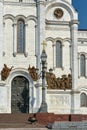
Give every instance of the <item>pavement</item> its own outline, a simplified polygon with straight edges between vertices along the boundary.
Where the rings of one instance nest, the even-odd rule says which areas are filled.
[[[0,123],[0,130],[47,130],[47,128],[43,125],[36,123],[31,124],[27,123]]]
[[[49,130],[46,128],[28,128],[22,127],[24,128],[0,128],[0,130]]]

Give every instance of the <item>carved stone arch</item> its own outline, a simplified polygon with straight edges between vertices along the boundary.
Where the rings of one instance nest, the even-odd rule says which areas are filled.
[[[63,39],[59,37],[58,37],[54,39],[54,43],[55,45],[57,41],[61,42],[62,46],[63,44]]]
[[[67,43],[71,48],[71,40],[68,38],[64,38],[62,41],[63,46],[66,41]]]
[[[33,110],[34,106],[33,108],[34,103],[32,106],[32,102],[35,102],[33,101],[35,98],[34,91],[35,89],[33,81],[31,78],[31,76],[30,76],[28,71],[26,69],[22,69],[16,68],[17,69],[13,69],[8,77],[6,81],[6,83],[8,87],[8,91],[9,103],[9,108],[11,113],[11,106],[10,108],[11,104],[11,88],[12,90],[11,85],[13,84],[11,84],[14,78],[20,76],[24,77],[25,78],[26,78],[29,83],[29,113],[33,113]]]
[[[87,53],[85,52],[80,52],[78,53],[78,57],[80,60],[80,56],[83,55],[84,55],[86,59],[87,57]]]
[[[17,15],[15,18],[15,22],[16,24],[19,19],[25,20],[24,21],[26,24],[26,17],[23,15]]]
[[[25,69],[21,69],[17,68],[15,69],[13,69],[8,77],[6,81],[8,83],[10,83],[14,77],[20,75],[25,77],[26,78],[33,84],[33,81],[30,75],[29,76],[29,72]]]
[[[46,38],[46,41],[52,41],[50,42],[54,43],[54,38],[50,37]]]
[[[63,42],[67,42],[66,41],[70,43],[71,45],[71,41],[70,38],[65,38],[64,37]]]
[[[14,16],[10,14],[6,14],[5,16],[4,14],[3,20],[4,18],[4,23],[6,19],[10,19],[14,22],[15,21],[15,17]]]
[[[85,85],[83,86],[78,86],[77,91],[79,91],[81,93],[86,93],[87,95],[87,86]]]
[[[69,13],[72,20],[76,19],[75,20],[77,19],[77,13],[75,9],[74,9],[72,5],[67,2],[60,1],[56,2],[54,1],[50,3],[49,3],[46,8],[46,15],[47,13],[52,7],[56,7],[60,6],[66,9]]]
[[[83,55],[86,57],[87,53],[83,52],[80,52],[79,54],[80,56]]]
[[[31,15],[27,17],[26,21],[33,20],[37,26],[37,18],[35,16]]]

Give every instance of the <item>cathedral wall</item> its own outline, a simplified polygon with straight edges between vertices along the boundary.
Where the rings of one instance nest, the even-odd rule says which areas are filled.
[[[36,37],[35,30],[35,26],[36,24],[34,20],[36,12],[36,8],[34,7],[25,6],[11,5],[5,5],[4,10],[4,15],[6,18],[4,20],[4,37],[3,52],[3,64],[8,64],[6,65],[10,67],[10,66],[14,66],[14,68],[21,67],[19,68],[24,68],[28,69],[28,67],[29,65],[34,66],[36,65],[35,47],[35,35]],[[26,35],[25,39],[26,49],[26,55],[24,54],[18,54],[17,52],[15,57],[14,54],[14,45],[15,47],[14,43],[14,41],[16,45],[17,44],[17,19],[20,18],[24,18],[25,22],[25,25],[27,29],[25,31],[25,35]],[[14,29],[16,25],[16,40],[14,37],[14,32],[15,34]],[[15,51],[17,51],[17,46],[16,46]],[[11,20],[11,15],[14,18],[12,19]],[[32,15],[32,19],[31,17]],[[26,38],[27,36],[27,40]]]
[[[60,21],[70,21],[71,17],[70,19],[70,15],[68,11],[62,7],[58,6],[54,5],[56,6],[51,7],[51,9],[47,10],[46,14],[46,18],[47,20]],[[55,17],[54,12],[56,8],[61,8],[63,12],[63,14],[62,18],[58,19]]]
[[[60,28],[55,27],[55,29],[52,25],[51,27],[49,26],[46,31],[47,44],[46,48],[47,58],[47,64],[48,62],[47,66],[48,70],[51,68],[52,68],[57,77],[61,77],[61,75],[67,74],[71,73],[71,69],[70,71],[71,65],[71,49],[70,45],[71,45],[69,38],[70,40],[70,35],[69,28],[68,26],[64,26],[65,28],[65,30],[64,28],[62,32],[61,27],[63,26],[58,27]],[[62,66],[61,68],[57,68],[56,65],[56,46],[55,48],[57,40],[61,41],[62,45]]]
[[[74,26],[75,22],[77,22],[77,13],[72,9],[68,3],[69,1],[71,4],[71,0],[61,1],[59,0],[56,5],[55,1],[51,6],[50,1],[48,6],[46,11],[47,12],[43,12],[44,8],[45,7],[41,5],[43,8],[41,14],[40,14],[39,9],[38,18],[39,16],[42,18],[38,20],[41,26],[37,25],[37,9],[35,3],[33,4],[27,4],[28,0],[23,0],[23,2],[22,3],[17,0],[13,1],[9,0],[9,2],[5,2],[4,9],[4,24],[3,22],[4,28],[4,35],[3,50],[3,54],[2,65],[6,64],[9,68],[13,66],[14,67],[12,71],[14,71],[12,75],[12,73],[10,73],[9,78],[9,82],[8,82],[8,78],[4,83],[0,84],[0,100],[1,98],[0,107],[0,112],[5,113],[11,112],[11,86],[12,76],[14,77],[13,78],[18,75],[21,75],[27,77],[29,81],[30,82],[31,82],[30,89],[30,93],[32,98],[31,101],[31,112],[37,112],[40,107],[41,100],[42,96],[42,84],[36,84],[40,82],[36,82],[31,81],[29,80],[32,78],[27,76],[29,76],[28,68],[30,64],[31,67],[34,66],[36,67],[36,50],[37,48],[37,53],[38,55],[38,49],[41,53],[41,48],[36,46],[41,44],[37,44],[39,40],[45,40],[46,37],[47,44],[46,48],[47,58],[47,70],[48,72],[51,67],[53,69],[53,73],[57,76],[55,77],[61,77],[62,75],[66,75],[71,74],[72,67],[72,60],[71,56],[75,56],[71,54],[71,48],[73,45],[75,50],[75,48],[74,43],[71,44],[71,39],[74,42],[77,41],[77,37],[75,36],[77,31],[77,25]],[[47,98],[48,112],[51,112],[64,114],[75,113],[70,109],[73,109],[73,111],[79,108],[83,114],[87,112],[85,108],[81,108],[80,105],[80,96],[81,92],[85,92],[83,90],[87,88],[87,73],[86,71],[86,76],[82,77],[80,77],[79,72],[80,72],[79,67],[79,55],[78,58],[78,74],[76,74],[76,76],[78,75],[78,83],[77,88],[78,92],[77,92],[70,90],[47,90]],[[21,54],[17,53],[17,22],[19,18],[23,19],[25,23],[25,40],[26,44],[25,48],[25,52]],[[62,44],[62,66],[58,68],[57,66],[56,68],[56,41],[60,41]],[[81,43],[78,43],[78,55],[83,52],[87,57],[86,41],[84,45],[81,41]],[[54,12],[56,8],[62,8],[63,14],[60,18],[57,13],[57,18],[54,14]],[[83,32],[83,33],[79,32],[78,35],[79,40],[85,39],[87,41],[86,36],[87,38],[87,33]],[[47,13],[45,19],[40,15]],[[75,76],[73,79],[73,84],[75,81]],[[38,31],[37,30],[37,26],[40,30]],[[76,62],[73,61],[74,63],[74,68]],[[71,34],[72,34],[73,39],[71,38]],[[40,34],[39,37],[37,31]],[[74,52],[77,54],[77,52],[73,51]],[[19,72],[18,69],[19,69],[21,70]],[[72,23],[70,22],[72,19]],[[43,32],[45,32],[44,36]],[[87,62],[87,58],[86,56],[86,60]]]
[[[87,68],[87,31],[86,30],[80,31],[79,29],[78,34],[78,60],[77,58],[78,62],[78,87],[81,88],[82,87],[83,88],[87,88],[87,70],[86,72]],[[80,73],[80,68],[81,70],[80,65],[80,56],[82,53],[85,57],[85,76],[81,76]]]
[[[20,15],[24,15],[25,17],[30,15],[34,15],[35,17],[36,13],[36,9],[35,6],[31,6],[21,5],[16,4],[14,5],[5,5],[4,8],[4,15],[8,14],[12,14],[13,16]],[[32,10],[32,11],[31,12],[31,10]]]
[[[5,87],[1,86],[0,87],[0,113],[8,113],[8,87],[4,86]]]
[[[60,90],[62,91],[52,90],[48,91],[50,90],[47,91],[47,96],[48,110],[50,112],[54,111],[54,113],[58,113],[63,114],[61,113],[67,114],[65,113],[69,114],[71,110],[71,96],[69,91],[65,91],[67,92]]]

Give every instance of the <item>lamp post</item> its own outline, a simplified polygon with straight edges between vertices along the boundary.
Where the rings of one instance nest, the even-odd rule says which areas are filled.
[[[45,85],[46,79],[46,72],[47,66],[46,62],[47,56],[44,48],[42,51],[41,57],[42,69],[42,101],[40,109],[40,112],[44,112],[43,113],[47,112],[47,108],[46,97],[46,83]]]

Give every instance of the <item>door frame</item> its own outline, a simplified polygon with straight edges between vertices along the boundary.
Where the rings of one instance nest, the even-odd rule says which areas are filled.
[[[23,76],[19,76],[21,75],[14,77],[11,83],[11,112],[14,113],[29,113],[29,81]],[[20,80],[24,79],[22,87],[21,88],[20,83],[16,84],[18,85],[16,86],[12,84],[16,82],[14,82],[15,80],[16,78],[16,81],[20,81]],[[22,93],[23,94],[28,97],[26,97],[27,99],[28,100],[24,100],[24,97],[22,97]],[[22,103],[22,105],[20,104],[18,104],[22,106],[20,107],[17,106],[17,105],[18,103]],[[25,107],[24,104],[26,104],[27,103],[26,109]],[[15,101],[13,97],[15,96]],[[27,92],[27,95],[24,93]],[[27,83],[24,82],[25,80],[26,82]],[[27,90],[26,88],[27,86]],[[23,109],[25,108],[25,110]],[[13,105],[14,104],[16,105]]]
[[[35,98],[35,89],[33,81],[30,75],[29,76],[29,72],[25,69],[21,69],[17,68],[19,69],[13,69],[8,77],[6,82],[8,83],[6,83],[8,88],[7,91],[8,95],[7,98],[9,99],[8,102],[8,113],[11,113],[11,84],[14,78],[18,76],[22,76],[26,78],[28,80],[29,84],[29,98],[30,96],[29,101],[29,113],[34,113]]]

